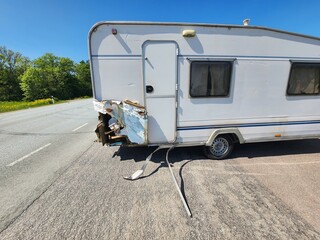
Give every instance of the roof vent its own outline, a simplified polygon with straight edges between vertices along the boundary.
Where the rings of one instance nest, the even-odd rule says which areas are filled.
[[[248,26],[250,21],[250,19],[244,19],[243,21],[243,25],[246,26]]]

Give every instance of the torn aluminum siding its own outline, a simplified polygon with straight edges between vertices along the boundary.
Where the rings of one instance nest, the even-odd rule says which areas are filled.
[[[108,123],[109,128],[118,136],[126,136],[130,142],[130,144],[147,144],[147,113],[144,107],[136,103],[129,100],[120,101],[114,100],[107,100],[101,101],[94,100],[93,102],[95,110],[103,114],[107,114],[111,116],[111,118]]]

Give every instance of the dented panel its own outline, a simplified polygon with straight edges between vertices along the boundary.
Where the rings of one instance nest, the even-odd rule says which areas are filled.
[[[99,133],[99,138],[102,142],[110,145],[129,144],[134,144],[145,145],[148,143],[147,138],[147,113],[144,107],[137,103],[129,100],[120,101],[116,100],[108,100],[100,101],[94,100],[93,102],[95,110],[101,113],[101,114],[108,115],[107,122],[103,122],[104,131],[101,131],[101,123],[97,125],[97,129],[100,127],[100,130],[95,131]]]

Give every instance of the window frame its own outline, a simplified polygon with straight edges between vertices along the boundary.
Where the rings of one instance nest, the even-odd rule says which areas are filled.
[[[320,62],[291,62],[289,78],[287,84],[286,95],[290,97],[305,96],[319,96],[320,94],[320,76],[319,79],[319,93],[296,93],[298,94],[293,93],[289,93],[290,81],[291,80],[294,68],[294,66],[318,66],[319,70],[319,75],[320,73]]]
[[[190,69],[189,74],[190,72],[189,79],[189,96],[192,98],[226,98],[230,97],[231,87],[233,72],[233,64],[234,60],[195,60],[190,62]],[[196,96],[192,95],[191,91],[192,75],[192,65],[195,63],[213,64],[216,63],[223,63],[228,64],[230,68],[229,72],[228,81],[228,93],[225,95],[214,95]]]

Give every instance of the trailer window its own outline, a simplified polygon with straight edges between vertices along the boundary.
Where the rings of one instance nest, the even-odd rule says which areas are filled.
[[[308,63],[293,63],[292,66],[288,85],[287,92],[288,95],[318,95],[320,92],[320,64]]]
[[[190,94],[191,97],[223,97],[229,95],[231,74],[232,64],[231,62],[195,62],[197,61],[191,63],[191,67]]]

